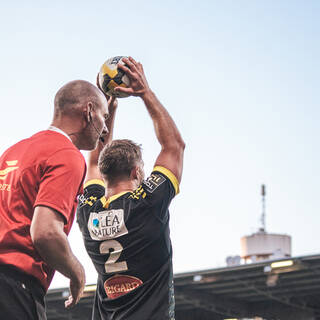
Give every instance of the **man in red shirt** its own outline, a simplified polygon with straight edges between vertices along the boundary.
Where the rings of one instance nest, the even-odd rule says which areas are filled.
[[[91,150],[96,148],[100,137],[107,132],[105,122],[108,115],[108,106],[106,98],[98,88],[86,81],[78,80],[65,84],[56,94],[54,102],[54,118],[49,128],[17,143],[4,152],[0,159],[0,306],[1,318],[12,320],[46,319],[44,303],[44,297],[56,269],[70,280],[70,297],[65,303],[66,308],[76,304],[80,298],[85,284],[85,273],[83,267],[71,251],[67,237],[73,222],[77,201],[77,195],[81,193],[86,170],[85,160],[79,150]]]

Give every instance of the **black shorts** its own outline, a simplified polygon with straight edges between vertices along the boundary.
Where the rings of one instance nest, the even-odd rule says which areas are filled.
[[[4,265],[0,265],[0,301],[1,319],[12,320],[46,320],[44,298],[45,292],[44,290],[36,278],[25,274],[17,270],[10,266]]]

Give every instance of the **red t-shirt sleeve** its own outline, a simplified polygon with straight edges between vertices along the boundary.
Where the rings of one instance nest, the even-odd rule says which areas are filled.
[[[63,215],[66,223],[72,213],[77,196],[82,190],[82,185],[85,174],[85,162],[83,156],[76,150],[69,149],[71,150],[61,150],[57,152],[49,158],[45,162],[42,168],[42,174],[38,191],[34,207],[41,205],[49,207],[57,211]]]

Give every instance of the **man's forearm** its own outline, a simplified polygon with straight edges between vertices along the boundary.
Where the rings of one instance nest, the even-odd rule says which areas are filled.
[[[128,59],[124,58],[125,65],[118,64],[118,67],[126,73],[130,80],[130,86],[126,88],[120,87],[115,88],[116,92],[121,92],[129,95],[141,97],[144,102],[153,122],[156,135],[158,140],[162,147],[160,153],[156,159],[155,166],[163,166],[171,171],[180,183],[183,166],[183,157],[185,145],[179,132],[173,120],[167,111],[162,105],[155,95],[150,89],[145,76],[142,64],[135,61],[131,56]]]
[[[34,240],[34,245],[42,258],[50,267],[58,271],[62,274],[68,278],[73,280],[78,281],[84,276],[84,271],[82,265],[74,255],[70,247],[66,234],[62,230],[60,231],[55,230],[49,231],[48,232],[45,237],[42,237]]]
[[[111,98],[111,100],[109,100],[109,115],[105,123],[108,130],[108,133],[105,139],[105,145],[111,143],[113,139],[113,134],[115,118],[117,108],[117,104],[115,100],[115,102],[112,102],[114,98]]]
[[[184,145],[182,138],[173,120],[166,109],[162,105],[154,93],[150,89],[142,98],[153,121],[156,134],[157,138],[159,142],[163,148],[177,147],[177,145]]]

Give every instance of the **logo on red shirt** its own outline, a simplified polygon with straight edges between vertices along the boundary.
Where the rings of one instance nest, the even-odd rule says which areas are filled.
[[[10,172],[17,170],[19,167],[15,165],[19,162],[17,160],[13,160],[11,161],[6,161],[7,166],[5,169],[1,170],[0,171],[0,180],[5,180]],[[0,184],[0,191],[11,191],[11,184],[1,183]]]
[[[14,166],[19,162],[16,160],[12,160],[14,161],[6,161],[7,167],[5,168],[6,169],[0,170],[0,180],[4,180],[7,177],[8,173],[9,173],[19,168],[20,167]]]

